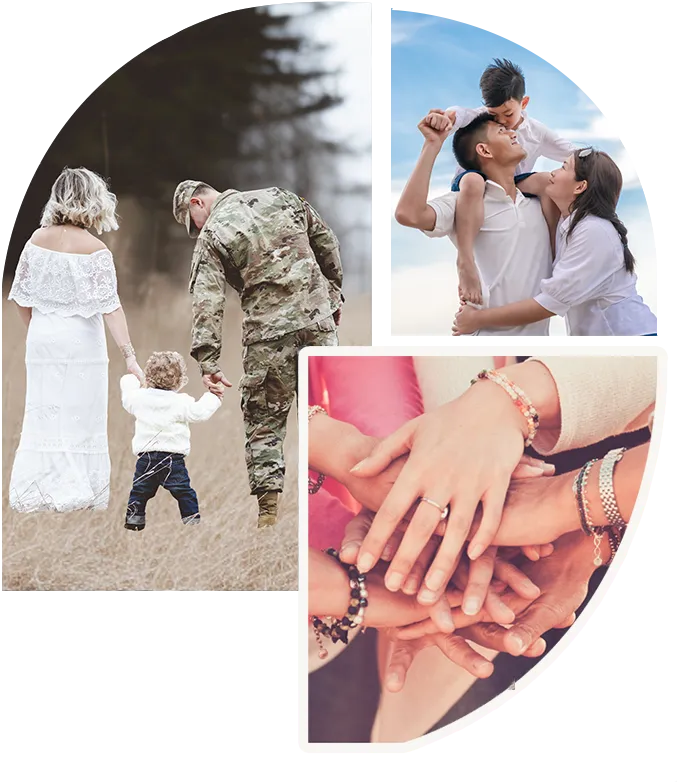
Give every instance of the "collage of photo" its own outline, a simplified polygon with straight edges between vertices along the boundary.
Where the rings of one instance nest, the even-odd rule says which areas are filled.
[[[389,274],[377,272],[371,243],[389,227],[372,223],[372,202],[386,185],[372,180],[372,94],[385,86],[371,82],[372,7],[368,2],[282,3],[223,13],[166,38],[127,62],[89,95],[54,138],[17,209],[3,276],[3,591],[300,591],[301,747],[412,743],[473,714],[530,674],[566,636],[602,583],[630,527],[652,447],[656,404],[661,405],[657,262],[649,209],[636,171],[616,131],[582,90],[542,58],[506,38],[452,19],[395,9],[391,11],[391,207]],[[388,290],[390,323],[372,311],[372,290]]]

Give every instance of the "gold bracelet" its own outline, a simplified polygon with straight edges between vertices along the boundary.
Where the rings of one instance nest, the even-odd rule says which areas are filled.
[[[127,359],[131,357],[136,357],[135,351],[131,341],[120,346],[120,350],[124,358]]]

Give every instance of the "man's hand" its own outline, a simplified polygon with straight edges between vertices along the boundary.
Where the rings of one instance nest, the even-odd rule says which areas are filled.
[[[232,388],[232,384],[220,371],[212,374],[204,374],[202,377],[203,384],[208,391],[216,395],[217,397],[222,398],[224,394],[224,387]]]
[[[440,114],[438,110],[432,110],[419,122],[417,127],[427,142],[432,142],[441,147],[444,142],[451,133],[452,125],[444,114]]]
[[[463,302],[455,317],[452,330],[453,336],[468,335],[473,333],[479,329],[479,325],[480,311],[474,306]]]

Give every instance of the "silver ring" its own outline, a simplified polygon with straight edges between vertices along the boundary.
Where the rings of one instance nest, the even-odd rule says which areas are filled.
[[[445,508],[433,500],[424,496],[419,499],[433,506],[439,510],[441,515],[440,520],[444,520],[448,517],[449,513],[449,504]]]

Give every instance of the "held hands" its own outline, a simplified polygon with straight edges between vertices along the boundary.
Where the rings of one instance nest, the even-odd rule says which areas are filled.
[[[452,329],[452,335],[456,336],[472,334],[480,328],[479,320],[480,318],[478,309],[467,302],[463,302],[456,314]]]
[[[222,372],[219,371],[211,374],[203,374],[202,379],[203,384],[208,391],[216,395],[217,397],[222,398],[224,394],[224,387],[228,388],[232,387],[232,383],[224,376]]]
[[[132,374],[138,379],[141,384],[143,384],[145,380],[145,376],[143,371],[137,361],[135,355],[132,355],[126,358],[126,363],[127,371]]]

